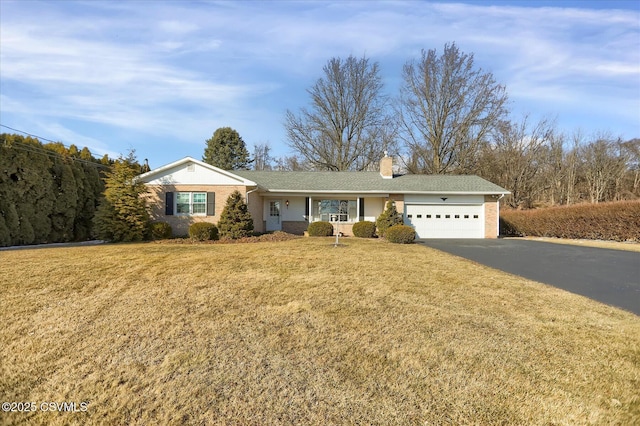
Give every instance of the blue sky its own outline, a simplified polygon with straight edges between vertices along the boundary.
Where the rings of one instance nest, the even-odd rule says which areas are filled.
[[[269,142],[274,156],[291,154],[283,125],[285,110],[296,111],[310,104],[307,90],[322,74],[322,68],[331,57],[365,56],[380,64],[387,95],[396,96],[404,62],[419,58],[421,49],[442,51],[445,43],[455,42],[462,52],[474,54],[476,66],[493,73],[497,81],[506,86],[515,120],[527,112],[533,118],[556,117],[558,129],[568,134],[578,129],[588,135],[603,131],[624,139],[640,137],[640,1],[387,1],[382,2],[352,1],[319,2],[309,1],[68,1],[0,0],[0,124],[71,145],[88,146],[96,156],[126,154],[132,147],[141,161],[146,157],[154,168],[189,155],[201,159],[206,141],[218,127],[230,126],[238,131],[251,151],[253,144]],[[0,127],[0,132],[14,132]]]

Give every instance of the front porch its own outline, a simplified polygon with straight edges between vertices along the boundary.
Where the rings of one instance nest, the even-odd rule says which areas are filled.
[[[379,196],[355,196],[351,194],[315,194],[311,196],[286,194],[274,196],[263,196],[262,207],[262,219],[259,223],[262,227],[261,231],[282,231],[302,236],[311,222],[324,221],[332,223],[334,227],[334,234],[339,232],[343,235],[351,236],[354,223],[365,220],[374,222],[379,214],[383,211],[385,202],[387,197]],[[257,225],[255,230],[259,230]]]

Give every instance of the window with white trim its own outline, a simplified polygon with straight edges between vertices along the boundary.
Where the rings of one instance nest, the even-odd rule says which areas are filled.
[[[176,214],[181,215],[206,215],[207,209],[207,192],[177,192],[175,197],[176,201]]]
[[[314,203],[314,220],[334,222],[354,222],[358,220],[357,205],[357,200],[339,200],[320,200]]]

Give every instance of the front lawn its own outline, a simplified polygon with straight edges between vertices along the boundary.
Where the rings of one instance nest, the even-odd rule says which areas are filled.
[[[188,245],[157,243],[8,251],[0,252],[0,373],[1,401],[32,402],[86,402],[86,411],[73,413],[31,412],[0,413],[0,423],[57,424],[543,424],[637,424],[640,420],[640,320],[639,316],[417,245],[393,245],[381,240],[341,239],[341,246],[334,247],[332,238],[303,238],[281,242]]]

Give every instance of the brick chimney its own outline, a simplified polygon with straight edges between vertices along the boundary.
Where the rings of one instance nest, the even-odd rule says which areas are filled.
[[[380,161],[380,172],[381,176],[385,179],[392,179],[393,177],[393,158],[389,156],[388,155],[387,151],[384,152],[384,156]]]

